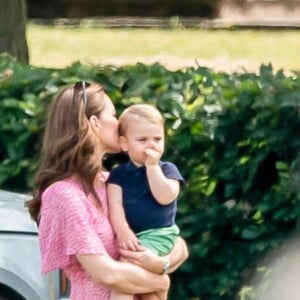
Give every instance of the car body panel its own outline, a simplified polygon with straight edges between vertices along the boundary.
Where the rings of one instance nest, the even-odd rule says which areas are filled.
[[[24,232],[33,233],[37,233],[37,227],[35,223],[30,219],[30,216],[27,210],[24,206],[24,202],[29,199],[30,199],[30,195],[16,193],[0,190],[0,231]]]
[[[0,284],[4,285],[15,291],[25,299],[36,300],[55,300],[60,299],[59,292],[59,272],[55,271],[45,276],[41,274],[41,261],[38,237],[38,229],[35,223],[31,218],[27,210],[24,205],[24,201],[31,198],[27,195],[0,190]]]

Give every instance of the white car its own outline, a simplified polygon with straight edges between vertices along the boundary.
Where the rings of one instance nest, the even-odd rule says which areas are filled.
[[[47,276],[41,276],[41,262],[38,239],[38,230],[35,222],[31,219],[27,210],[24,206],[24,201],[28,200],[31,196],[27,195],[0,190],[0,300],[49,300],[68,299],[69,291],[69,286],[66,277],[60,272],[54,272]]]

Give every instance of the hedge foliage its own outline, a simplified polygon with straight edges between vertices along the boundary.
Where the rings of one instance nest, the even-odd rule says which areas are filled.
[[[0,56],[0,188],[18,191],[29,191],[39,152],[41,134],[43,130],[46,113],[51,98],[64,85],[81,80],[96,81],[101,83],[113,100],[119,112],[132,103],[146,102],[155,104],[163,113],[168,131],[165,159],[174,161],[182,172],[186,181],[179,203],[178,223],[189,246],[190,256],[187,262],[172,275],[172,287],[170,299],[193,299],[204,300],[227,299],[258,299],[251,288],[251,277],[256,274],[263,281],[269,269],[267,265],[268,258],[280,248],[288,238],[299,231],[299,190],[300,108],[300,76],[296,71],[287,75],[282,71],[275,72],[270,65],[262,65],[258,74],[245,72],[233,73],[217,72],[201,67],[175,71],[169,71],[159,64],[147,65],[139,64],[121,67],[86,65],[77,62],[64,69],[48,69],[19,64],[8,56]],[[107,157],[106,164],[108,168],[125,157],[119,156]]]

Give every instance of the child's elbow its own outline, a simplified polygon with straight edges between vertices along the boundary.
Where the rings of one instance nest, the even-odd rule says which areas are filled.
[[[163,197],[165,198],[157,199],[157,202],[162,205],[167,205],[173,202],[176,198],[172,197],[166,198],[168,197]]]
[[[169,190],[162,194],[158,202],[163,205],[167,205],[171,203],[178,198],[179,192],[178,190],[173,188],[169,188]]]

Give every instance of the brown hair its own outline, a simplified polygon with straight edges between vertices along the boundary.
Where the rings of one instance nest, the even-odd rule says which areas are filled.
[[[105,105],[104,98],[105,94],[103,88],[98,84],[94,83],[84,87],[82,81],[62,90],[54,99],[51,105],[43,139],[40,161],[34,184],[33,198],[26,203],[33,220],[38,221],[41,203],[41,196],[44,190],[53,183],[71,176],[76,175],[81,182],[85,193],[91,192],[100,203],[99,199],[93,185],[95,178],[102,166],[93,159],[96,144],[100,140],[94,137],[94,133],[89,124],[88,119],[93,115],[99,116]],[[84,90],[86,94],[84,98]]]
[[[160,112],[157,108],[149,104],[134,104],[129,107],[123,111],[119,118],[119,135],[121,136],[125,136],[129,126],[136,125],[138,126],[139,119],[147,120],[151,123],[157,124],[162,126],[163,128],[164,126],[164,120],[161,113]]]

